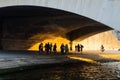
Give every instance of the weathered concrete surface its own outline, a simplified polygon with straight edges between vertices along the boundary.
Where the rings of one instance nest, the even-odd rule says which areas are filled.
[[[97,21],[105,24],[115,29],[120,30],[119,26],[120,26],[119,22],[120,20],[120,13],[119,15],[120,4],[119,6],[120,2],[119,0],[0,0],[0,5],[1,9],[3,7],[20,5],[24,5],[39,6],[54,8],[63,10],[79,14],[93,19]]]

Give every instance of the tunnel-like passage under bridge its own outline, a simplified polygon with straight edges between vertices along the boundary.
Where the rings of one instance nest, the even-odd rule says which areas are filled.
[[[21,42],[18,41],[17,43],[21,43],[17,45],[27,45],[21,48],[26,49],[27,49],[31,46],[36,43],[44,40],[50,38],[58,37],[60,36],[69,40],[70,41],[72,41],[79,38],[81,40],[82,40],[92,35],[109,30],[115,29],[119,30],[119,25],[118,23],[119,15],[118,13],[116,17],[117,10],[118,12],[119,7],[118,3],[120,3],[118,0],[102,0],[104,1],[98,0],[90,0],[92,1],[84,0],[65,0],[67,1],[61,0],[57,0],[53,2],[52,0],[29,0],[23,1],[25,0],[19,0],[3,1],[1,0],[0,3],[0,26],[1,34],[0,32],[1,44],[1,48],[4,48],[3,44],[7,43],[6,44],[8,47],[9,45],[10,44],[5,42],[9,42],[11,39],[11,42],[15,42],[16,40],[20,40]],[[27,40],[27,42],[23,41],[26,40]],[[13,47],[15,46],[13,45],[12,45]],[[115,11],[110,11],[113,10]]]

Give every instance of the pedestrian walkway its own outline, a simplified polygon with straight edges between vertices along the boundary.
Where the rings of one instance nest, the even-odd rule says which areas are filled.
[[[44,54],[40,55],[36,52],[2,52],[1,50],[0,55],[0,69],[12,68],[22,66],[26,66],[40,64],[45,64],[60,63],[68,60],[67,55],[46,55],[48,54],[44,55],[42,55]]]
[[[86,52],[82,54],[78,54],[77,52],[77,54],[73,53],[67,55],[55,54],[56,55],[52,54],[38,54],[38,52],[22,51],[0,51],[0,73],[7,72],[9,72],[10,69],[10,72],[12,68],[13,69],[17,70],[16,68],[20,67],[27,66],[27,67],[37,65],[48,65],[53,64],[66,63],[71,62],[71,63],[75,61],[83,61],[93,63],[102,63],[114,61],[120,61],[120,54],[118,53],[99,53],[101,54],[96,53],[92,52],[94,53],[90,52],[91,53]]]

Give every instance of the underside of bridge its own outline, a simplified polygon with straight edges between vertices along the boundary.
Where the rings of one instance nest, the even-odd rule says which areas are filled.
[[[24,45],[25,46],[21,49],[27,49],[34,44],[38,42],[43,41],[46,39],[57,37],[62,37],[67,39],[71,41],[75,41],[73,40],[80,38],[78,39],[82,40],[92,35],[109,30],[113,29],[103,24],[85,17],[83,16],[68,12],[60,10],[43,7],[31,6],[11,6],[9,7],[0,8],[0,47],[1,49],[4,48],[4,44],[5,42],[8,47],[5,48],[9,48],[10,42],[14,43],[13,48],[16,43],[14,42],[17,41],[18,41],[19,44],[16,45],[20,46]]]

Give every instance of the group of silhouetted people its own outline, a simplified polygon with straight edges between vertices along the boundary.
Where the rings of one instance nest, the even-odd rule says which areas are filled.
[[[43,48],[45,47],[45,51],[47,54],[52,53],[52,50],[55,54],[57,51],[57,47],[56,42],[53,46],[52,43],[46,43],[45,46],[43,46],[43,43],[40,43],[39,46],[39,52],[42,53],[43,52]]]
[[[69,51],[68,44],[64,45],[63,42],[60,47],[61,51],[61,54],[68,54]]]
[[[55,55],[57,52],[57,46],[56,42],[53,46],[52,43],[48,43],[50,42],[46,43],[43,47],[43,43],[40,43],[39,46],[39,53],[43,53],[43,51],[44,51],[48,54],[54,53]],[[64,44],[62,43],[60,47],[60,53],[63,54],[68,54],[69,53],[69,49],[68,44]],[[84,46],[82,44],[79,44],[75,45],[75,50],[76,52],[80,52],[82,54]],[[102,52],[106,51],[105,50],[103,45],[102,44],[100,48],[101,52]],[[43,49],[44,49],[44,50],[43,50]]]
[[[77,44],[75,47],[75,51],[81,52],[82,53],[84,46],[81,44]]]
[[[40,43],[39,46],[39,53],[43,53],[43,51],[44,51],[48,54],[54,53],[55,55],[57,52],[57,46],[56,42],[53,46],[52,43],[48,43],[50,42],[46,43],[43,47],[43,43]],[[69,49],[68,44],[64,44],[62,43],[60,47],[60,50],[61,54],[68,54],[69,53]],[[78,44],[75,46],[75,50],[82,53],[83,49],[84,46],[82,44]],[[44,47],[44,50],[43,49]]]
[[[53,46],[52,43],[49,43],[49,42],[44,45],[46,46],[43,46],[43,43],[40,43],[39,46],[39,52],[42,53],[43,53],[43,48],[45,48],[45,52],[48,54],[51,54],[53,52],[55,55],[57,52],[57,47],[56,42]],[[68,44],[64,45],[65,44],[61,44],[60,48],[61,52],[61,54],[67,54],[69,51]]]

